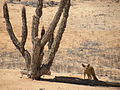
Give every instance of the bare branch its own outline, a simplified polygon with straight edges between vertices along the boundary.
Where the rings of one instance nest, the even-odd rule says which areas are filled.
[[[57,12],[56,13],[56,14],[48,29],[48,30],[45,35],[44,35],[42,40],[41,41],[41,46],[43,46],[48,42],[49,38],[49,36],[50,38],[55,29],[57,25],[57,23],[58,23],[60,18],[63,11],[63,9],[65,5],[67,0],[61,0],[60,5]]]
[[[45,35],[45,30],[43,25],[41,32],[41,38],[42,40],[44,33]]]
[[[48,49],[50,50],[54,40],[54,33],[53,33],[50,38],[48,42]]]
[[[36,16],[41,17],[42,15],[43,2],[43,0],[38,0],[38,4],[36,10]]]
[[[9,13],[7,3],[5,1],[3,8],[3,12],[6,23],[6,27],[10,37],[12,41],[16,48],[20,50],[20,43],[16,37],[13,31],[13,29],[11,23],[9,19]]]
[[[22,34],[21,47],[23,52],[24,48],[26,42],[28,30],[27,28],[27,24],[26,11],[25,7],[23,7],[22,12]]]
[[[39,22],[39,18],[34,15],[33,17],[32,28],[32,36],[31,34],[32,38],[32,42],[34,45],[34,40],[36,36],[37,38],[38,34],[38,28]]]
[[[62,20],[58,31],[55,39],[53,43],[50,51],[48,57],[48,62],[49,60],[48,64],[48,68],[50,68],[53,62],[54,57],[59,47],[60,42],[62,38],[62,36],[64,32],[66,27],[67,19],[69,15],[70,1],[71,0],[66,0],[67,2],[67,4],[65,6],[65,10],[64,11]]]
[[[30,53],[26,50],[25,49],[24,47],[25,45],[28,33],[27,24],[26,11],[25,7],[23,7],[22,10],[22,33],[21,46],[21,51],[22,55],[25,59],[27,69],[29,70],[30,68],[31,61],[31,57]]]
[[[42,10],[43,4],[43,0],[38,0],[38,4],[36,10],[36,15],[33,16],[32,29],[32,42],[34,45],[34,41],[35,37],[39,36],[38,35],[38,30],[39,24],[39,20],[42,15]]]

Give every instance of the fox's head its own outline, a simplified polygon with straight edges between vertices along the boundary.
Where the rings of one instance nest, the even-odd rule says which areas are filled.
[[[87,65],[83,64],[82,65],[84,69],[85,70],[89,68],[90,66],[90,64]]]

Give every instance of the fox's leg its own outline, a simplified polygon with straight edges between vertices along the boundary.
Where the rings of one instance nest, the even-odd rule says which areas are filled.
[[[22,79],[23,75],[22,73],[20,79],[21,77]]]
[[[95,74],[93,77],[93,81],[94,80],[98,81],[98,79]]]
[[[89,75],[87,74],[88,79],[90,79]]]
[[[89,79],[92,80],[92,76],[90,74]]]
[[[87,74],[88,79],[91,80],[92,78],[93,77],[89,74]]]
[[[84,80],[86,76],[86,73],[84,73]]]
[[[94,70],[93,68],[92,73],[93,80],[98,80],[98,78],[97,78]]]

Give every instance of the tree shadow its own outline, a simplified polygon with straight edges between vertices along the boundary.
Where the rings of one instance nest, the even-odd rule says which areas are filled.
[[[73,77],[59,76],[54,77],[56,78],[50,79],[46,79],[42,78],[39,80],[53,82],[66,83],[72,84],[83,85],[93,86],[97,86],[110,87],[120,87],[120,83],[114,82],[100,81],[96,81],[92,80],[84,79]]]

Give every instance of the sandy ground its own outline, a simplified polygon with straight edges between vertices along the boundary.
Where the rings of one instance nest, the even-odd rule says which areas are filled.
[[[28,78],[24,76],[23,78],[20,78],[20,75],[19,70],[16,70],[0,69],[0,90],[119,90],[120,88],[110,87],[96,87],[92,86],[78,85],[74,84],[60,83],[53,82],[43,81],[37,81],[29,79]],[[53,76],[45,76],[48,78],[55,77]],[[58,73],[57,75],[59,75]]]

